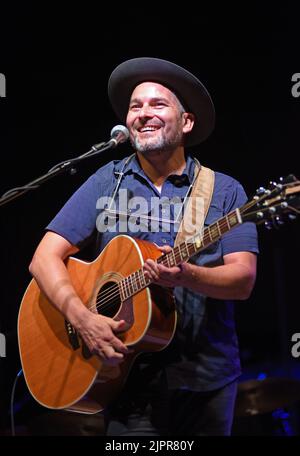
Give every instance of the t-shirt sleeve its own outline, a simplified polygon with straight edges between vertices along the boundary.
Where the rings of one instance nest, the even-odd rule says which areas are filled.
[[[223,255],[241,251],[247,251],[255,253],[259,253],[257,231],[256,225],[252,222],[246,222],[234,228],[223,236],[221,240],[222,243]],[[247,202],[248,198],[241,184],[233,178],[227,188],[224,203],[224,215],[237,208],[239,208]]]
[[[89,237],[95,229],[96,225],[97,209],[96,210],[97,199],[101,191],[101,187],[98,176],[94,174],[75,192],[53,219],[46,228],[46,230],[55,232],[65,238],[73,245],[77,245]]]

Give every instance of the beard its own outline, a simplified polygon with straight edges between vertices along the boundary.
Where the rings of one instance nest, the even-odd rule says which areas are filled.
[[[163,152],[175,150],[179,146],[183,144],[183,135],[179,128],[175,128],[173,132],[166,135],[163,130],[158,130],[160,134],[151,135],[147,138],[143,138],[141,141],[137,134],[132,138],[130,140],[132,147],[138,152],[145,154],[153,152]]]

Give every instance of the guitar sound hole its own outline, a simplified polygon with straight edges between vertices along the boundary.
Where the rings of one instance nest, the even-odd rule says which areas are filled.
[[[102,315],[112,318],[116,315],[121,305],[121,301],[118,284],[114,282],[106,282],[99,291],[97,295],[97,312]]]

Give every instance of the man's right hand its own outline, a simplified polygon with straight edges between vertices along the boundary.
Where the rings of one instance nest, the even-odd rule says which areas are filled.
[[[124,355],[130,353],[130,351],[115,334],[122,332],[127,329],[127,324],[124,320],[116,321],[111,318],[101,315],[93,313],[86,309],[87,312],[84,312],[84,316],[81,316],[80,320],[74,326],[75,328],[83,339],[91,353],[98,355],[107,365],[114,365],[118,364],[124,360]]]

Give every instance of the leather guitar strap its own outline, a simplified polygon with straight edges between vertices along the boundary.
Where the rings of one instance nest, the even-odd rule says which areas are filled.
[[[187,240],[198,233],[202,233],[205,221],[210,205],[214,189],[215,173],[211,169],[203,166],[195,158],[195,179],[191,193],[184,210],[184,214],[181,221],[175,241],[175,246]]]

